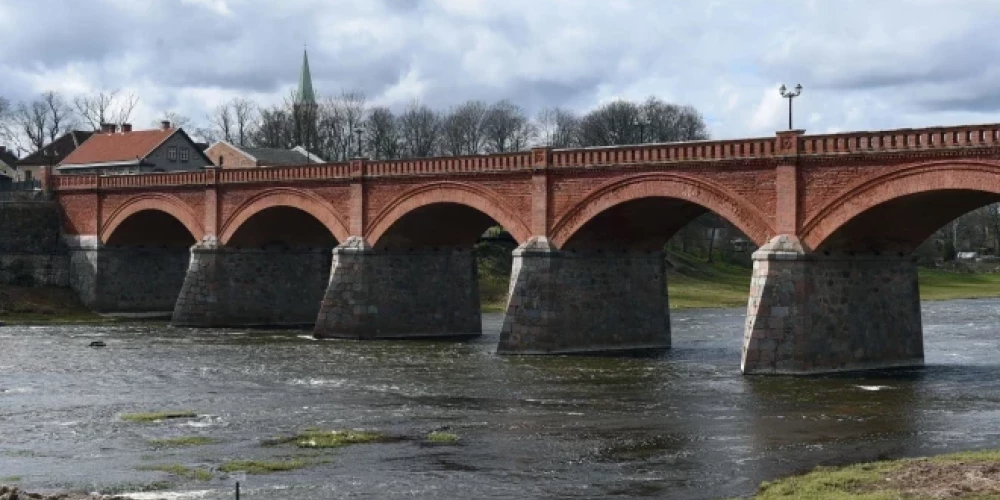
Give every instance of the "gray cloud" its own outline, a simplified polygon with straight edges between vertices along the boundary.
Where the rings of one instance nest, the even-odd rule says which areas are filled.
[[[781,102],[774,97],[777,83],[802,83],[807,90],[797,103],[797,119],[813,131],[946,124],[957,120],[1000,121],[1000,51],[990,39],[1000,26],[1000,4],[992,0],[966,0],[958,10],[951,0],[740,1],[580,0],[281,0],[167,0],[156,2],[93,0],[85,2],[0,0],[0,75],[0,94],[17,101],[51,88],[70,93],[99,88],[129,87],[142,95],[141,124],[170,109],[203,121],[207,108],[238,94],[271,103],[282,99],[295,84],[303,44],[307,43],[317,91],[332,95],[343,89],[362,89],[372,101],[400,107],[414,97],[442,109],[469,99],[511,99],[532,112],[556,104],[583,111],[615,97],[640,99],[652,94],[699,108],[709,120],[714,137],[766,135],[782,126]]]

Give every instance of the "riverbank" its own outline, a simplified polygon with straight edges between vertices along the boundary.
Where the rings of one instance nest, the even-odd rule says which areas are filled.
[[[985,500],[1000,498],[1000,451],[979,451],[944,455],[935,457],[886,461],[838,467],[821,467],[803,475],[763,483],[753,500],[772,500],[793,498],[815,500],[886,500],[906,498],[921,499],[940,498]]]
[[[709,264],[701,258],[679,253],[670,253],[668,257],[668,292],[670,309],[745,307],[752,270],[747,266],[717,262]],[[1,287],[0,292],[0,323],[25,324],[84,324],[121,322],[123,318],[102,316],[86,309],[71,290],[62,288]],[[924,300],[944,300],[990,298],[1000,297],[1000,273],[976,273],[952,270],[919,268],[920,296]],[[480,296],[483,312],[501,312],[505,309],[509,283],[509,261],[490,255],[480,259]]]
[[[98,500],[132,500],[128,497],[116,496],[73,494],[63,493],[51,495],[46,495],[26,492],[14,486],[10,486],[0,485],[0,500]]]

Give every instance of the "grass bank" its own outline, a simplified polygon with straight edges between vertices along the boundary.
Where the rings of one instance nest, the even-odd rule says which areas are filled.
[[[981,451],[952,454],[926,458],[886,461],[840,467],[822,467],[806,474],[763,483],[753,500],[783,500],[788,499],[811,500],[864,500],[931,499],[941,498],[960,499],[1000,499],[1000,451]]]
[[[716,262],[708,265],[703,258],[681,253],[669,253],[668,258],[668,286],[670,307],[674,309],[697,308],[742,307],[746,305],[751,273],[750,266]],[[64,288],[32,288],[5,286],[0,288],[0,323],[19,324],[105,324],[136,320],[101,316],[86,309],[72,290]],[[921,299],[928,300],[970,299],[1000,297],[1000,273],[979,273],[921,268],[919,272]],[[480,294],[483,312],[501,312],[505,309],[510,277],[510,248],[494,245],[477,246]]]
[[[2,286],[0,290],[0,322],[23,324],[89,324],[112,323],[116,319],[103,317],[89,310],[82,304],[74,291],[67,288],[50,287],[34,288],[11,286]]]
[[[676,252],[667,254],[668,266],[668,288],[670,307],[674,309],[699,308],[746,307],[752,269],[748,266],[719,262],[707,263],[704,258]],[[935,269],[919,268],[920,293],[923,300],[940,300],[990,298],[1000,297],[1000,273],[976,273]],[[480,265],[480,294],[484,312],[503,312],[510,279],[501,272],[502,266],[497,264],[495,255],[492,259],[487,266]]]

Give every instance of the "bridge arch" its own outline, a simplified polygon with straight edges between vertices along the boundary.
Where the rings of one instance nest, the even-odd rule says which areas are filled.
[[[596,188],[585,196],[556,221],[550,232],[553,244],[561,249],[590,222],[610,209],[632,202],[660,198],[679,200],[714,212],[734,225],[758,245],[764,245],[775,233],[763,212],[741,197],[722,186],[693,176],[671,173],[654,173],[637,175],[609,182]],[[702,211],[690,211],[691,219]]]
[[[816,213],[803,227],[800,238],[806,247],[814,250],[889,251],[908,253],[948,222],[972,210],[1000,200],[1000,164],[982,161],[935,161],[916,164],[860,181],[850,186]]]
[[[430,206],[447,204],[464,206],[478,211],[504,227],[519,244],[530,239],[531,233],[528,225],[504,205],[499,196],[488,189],[463,183],[446,181],[432,183],[415,188],[404,193],[388,204],[379,214],[374,217],[365,235],[367,241],[373,246],[377,246],[395,224],[416,211]]]
[[[131,198],[114,210],[101,229],[99,236],[101,242],[107,244],[112,241],[119,229],[132,217],[141,212],[161,212],[170,216],[182,225],[188,231],[195,241],[201,241],[205,235],[204,227],[193,210],[180,199],[172,195],[156,193],[140,194]]]
[[[222,226],[219,236],[219,240],[222,245],[228,245],[239,229],[249,220],[256,215],[268,209],[285,207],[297,209],[310,215],[322,224],[338,242],[342,242],[348,240],[350,234],[347,226],[331,204],[318,195],[304,190],[292,188],[271,188],[256,194],[238,207]]]

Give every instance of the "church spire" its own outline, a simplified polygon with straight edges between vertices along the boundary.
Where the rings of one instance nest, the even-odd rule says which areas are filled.
[[[304,48],[302,66],[301,68],[300,79],[296,96],[296,103],[298,104],[315,105],[316,103],[309,66],[307,52]]]

